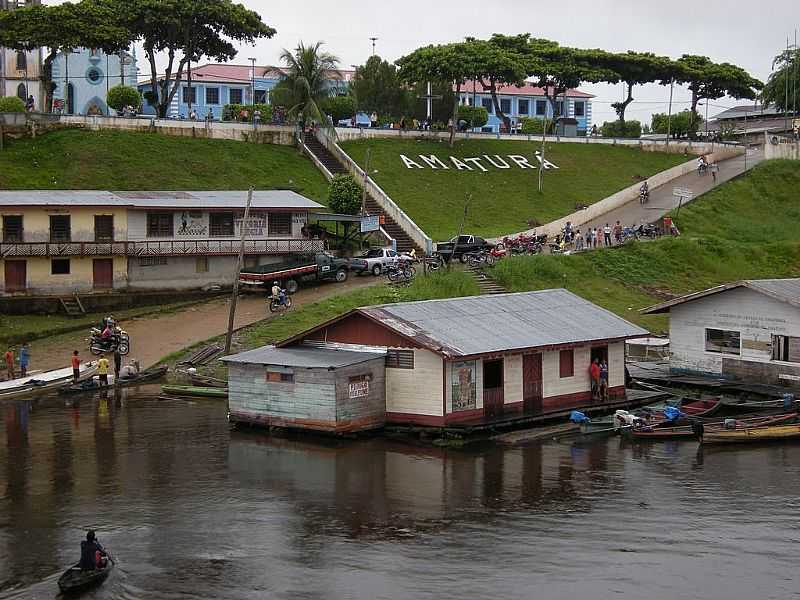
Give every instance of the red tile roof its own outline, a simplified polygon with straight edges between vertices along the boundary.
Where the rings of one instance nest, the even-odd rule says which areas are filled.
[[[250,81],[251,77],[251,66],[246,64],[206,64],[192,68],[192,76],[201,79],[214,77],[218,81]],[[275,77],[281,77],[286,73],[284,68],[273,66],[263,66],[255,65],[255,76],[259,78],[271,75]],[[338,70],[329,72],[329,78],[336,79],[350,80],[355,72],[351,70]]]
[[[502,86],[498,86],[498,93],[504,95],[535,96],[545,96],[543,88],[528,83],[522,86],[514,86],[508,85]],[[462,86],[462,92],[469,93],[489,93],[489,90],[484,88],[480,82],[469,81]],[[567,97],[576,98],[594,98],[594,95],[575,89],[571,89],[567,91]]]

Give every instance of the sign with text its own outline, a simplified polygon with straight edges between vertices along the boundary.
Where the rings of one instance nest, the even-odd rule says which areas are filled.
[[[366,397],[369,395],[369,379],[363,379],[356,381],[351,381],[349,384],[349,398],[352,399]]]
[[[551,169],[558,169],[559,167],[542,157],[540,151],[534,152],[535,162],[531,164],[532,159],[522,155],[508,155],[504,158],[497,154],[491,155],[485,154],[481,156],[459,158],[452,156],[442,159],[434,154],[426,155],[420,154],[413,158],[401,153],[400,158],[407,169],[418,169],[447,170],[487,172],[491,170],[505,170],[514,168],[538,170],[540,167],[546,170]]]
[[[361,218],[360,227],[360,232],[363,233],[375,231],[378,231],[380,227],[380,216],[365,216]]]
[[[248,216],[246,228],[246,237],[266,237],[267,233],[267,217],[266,213],[250,213]],[[241,234],[241,230],[243,218],[239,217],[234,220],[235,232],[235,236],[239,237]]]

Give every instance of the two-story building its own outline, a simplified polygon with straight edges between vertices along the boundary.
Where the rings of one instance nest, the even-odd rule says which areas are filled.
[[[53,110],[64,114],[93,115],[109,115],[115,112],[107,106],[107,94],[109,89],[118,85],[137,86],[137,69],[135,52],[121,52],[110,55],[98,49],[79,48],[72,51],[59,53],[52,63],[53,99]]]
[[[2,191],[0,197],[0,294],[46,294],[135,289],[186,289],[232,284],[239,249],[247,191],[170,192],[156,191],[111,192],[107,191]],[[290,190],[255,191],[246,224],[245,265],[252,266],[280,261],[287,254],[316,252],[325,249],[322,241],[307,238],[303,233],[309,212],[323,208],[319,204]]]
[[[510,85],[498,86],[498,97],[501,111],[510,118],[512,127],[518,125],[523,118],[534,118],[551,120],[555,118],[574,118],[578,136],[584,136],[591,127],[592,117],[592,95],[572,88],[564,94],[560,94],[556,102],[555,113],[542,88],[527,83],[523,86]],[[497,116],[491,93],[476,81],[470,81],[462,86],[459,100],[462,105],[471,106],[483,106],[489,114],[489,121],[478,131],[498,133],[504,126],[502,119]]]
[[[284,68],[272,66],[255,66],[236,64],[207,64],[191,68],[191,86],[189,82],[188,73],[184,73],[169,109],[169,116],[186,118],[193,109],[200,118],[205,118],[210,110],[215,120],[221,119],[225,104],[271,104],[270,91],[287,75]],[[355,71],[343,70],[328,71],[328,83],[332,90],[333,95],[345,94]],[[143,93],[151,91],[150,81],[139,82],[139,90]],[[155,114],[155,107],[145,101],[143,108],[143,114]]]

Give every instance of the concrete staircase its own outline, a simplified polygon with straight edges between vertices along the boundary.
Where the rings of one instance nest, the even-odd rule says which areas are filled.
[[[480,290],[480,295],[492,295],[506,293],[506,289],[501,286],[478,266],[466,266],[467,272],[471,273],[477,284]]]
[[[382,215],[384,223],[382,226],[384,231],[396,241],[396,248],[398,252],[409,252],[414,248],[418,254],[424,254],[424,252],[389,215],[385,214],[380,206],[371,195],[367,193],[365,208],[369,215]],[[348,174],[347,170],[341,163],[316,137],[313,133],[306,132],[303,139],[307,148],[332,175],[343,174]]]

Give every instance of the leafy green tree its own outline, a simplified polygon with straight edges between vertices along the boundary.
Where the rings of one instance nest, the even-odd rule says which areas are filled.
[[[489,41],[485,41],[468,38],[468,43],[473,44],[479,63],[479,80],[484,89],[490,92],[496,116],[503,121],[506,131],[510,131],[511,123],[510,117],[503,112],[498,94],[499,87],[509,85],[523,85],[526,75],[526,62],[524,54],[517,51],[516,46],[516,36],[511,37],[495,33]]]
[[[540,134],[544,133],[545,125],[545,120],[541,118],[531,118],[525,117],[521,119],[521,130],[523,134]],[[552,133],[554,128],[552,121],[547,121],[546,125],[548,134]]]
[[[612,103],[612,106],[615,110],[621,123],[625,123],[625,112],[629,104],[634,101],[633,92],[633,86],[656,82],[663,85],[669,84],[676,71],[675,63],[667,57],[655,55],[651,53],[641,53],[629,51],[624,53],[605,53],[600,59],[601,63],[625,85],[626,91],[626,97],[624,101]],[[624,132],[624,127],[618,131]],[[616,81],[607,81],[612,84]]]
[[[623,121],[617,120],[616,121],[604,122],[601,128],[601,132],[604,137],[615,138],[613,137],[624,138],[637,138],[641,137],[642,131],[642,126],[640,122],[636,120]]]
[[[328,78],[329,72],[337,70],[339,61],[337,57],[321,50],[322,41],[310,46],[300,42],[293,52],[286,49],[281,52],[281,61],[286,65],[287,75],[272,91],[272,96],[278,103],[289,107],[287,114],[290,118],[308,120],[313,119],[326,126],[328,125],[320,106],[323,101],[331,96],[334,90],[329,84]]]
[[[376,112],[379,116],[390,115],[403,115],[412,112],[413,100],[412,94],[399,78],[396,66],[375,55],[368,59],[364,65],[358,67],[351,85],[352,92],[355,97],[357,108],[367,113]]]
[[[229,121],[252,122],[254,110],[261,110],[261,123],[271,123],[273,115],[273,105],[259,103],[246,105],[240,104],[227,104],[222,108],[222,121]],[[242,116],[242,110],[246,111],[247,117]]]
[[[488,121],[488,112],[483,106],[471,106],[461,105],[458,109],[458,120],[467,122],[470,128],[474,128],[483,127]]]
[[[142,97],[138,90],[130,86],[118,85],[111,88],[107,95],[107,104],[119,113],[127,106],[137,108],[141,105]]]
[[[234,43],[253,44],[258,39],[272,37],[277,31],[263,23],[259,14],[229,0],[93,0],[115,8],[117,22],[129,31],[133,40],[142,42],[150,73],[150,85],[158,116],[165,117],[176,93],[188,64],[206,57],[221,62],[232,60],[238,54]],[[160,52],[166,53],[166,65],[161,80],[156,62]]]
[[[320,104],[320,110],[326,115],[330,116],[335,126],[340,120],[352,117],[356,112],[356,99],[352,96],[330,96],[323,99]]]
[[[689,109],[675,114],[671,118],[665,113],[658,113],[653,115],[652,120],[651,129],[653,133],[661,134],[665,134],[669,133],[672,138],[677,139],[688,137],[693,137],[697,132],[703,120],[697,113]]]
[[[773,59],[773,71],[763,89],[762,96],[763,103],[773,104],[779,109],[785,111],[791,111],[796,115],[800,106],[800,101],[797,97],[797,91],[800,86],[800,49],[790,49],[784,51]],[[787,99],[786,89],[790,90]]]
[[[344,175],[340,174],[334,176],[329,186],[329,192],[328,205],[335,213],[355,215],[360,211],[362,199],[362,188],[352,175]]]
[[[728,63],[714,63],[708,57],[685,54],[675,62],[679,68],[676,74],[676,82],[687,85],[692,94],[691,105],[691,111],[696,113],[698,102],[703,99],[712,101],[727,96],[738,99],[755,99],[758,91],[763,88],[763,83],[750,75],[741,67]]]
[[[42,77],[46,91],[45,106],[49,111],[52,106],[53,92],[57,87],[52,79],[52,63],[61,51],[71,51],[79,47],[98,48],[107,53],[114,53],[128,48],[134,39],[130,31],[124,24],[119,22],[117,9],[106,0],[84,0],[77,3],[66,3],[53,6],[34,6],[0,13],[0,46],[22,51],[45,47],[49,50],[44,59]]]
[[[8,97],[0,97],[0,113],[21,113],[25,112],[25,102],[16,96],[10,96]]]

